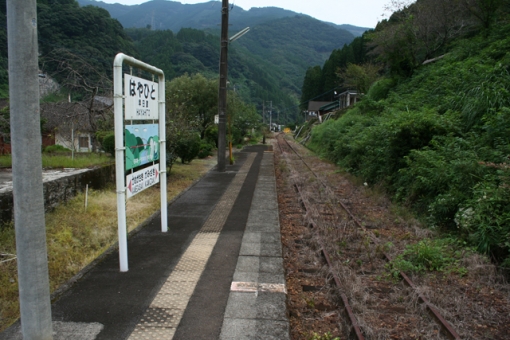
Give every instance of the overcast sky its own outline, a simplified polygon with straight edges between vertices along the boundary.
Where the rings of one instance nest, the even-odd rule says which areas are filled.
[[[391,0],[315,0],[311,1],[307,0],[229,0],[230,4],[234,4],[248,11],[251,7],[267,7],[269,6],[278,7],[309,15],[320,20],[340,24],[349,24],[364,27],[373,27],[385,16],[384,7]],[[108,3],[119,3],[127,5],[132,5],[147,2],[147,0],[99,0]],[[181,0],[177,2],[188,4],[193,4],[207,2],[207,0]]]

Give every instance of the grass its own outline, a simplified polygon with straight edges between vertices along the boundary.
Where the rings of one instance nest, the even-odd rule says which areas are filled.
[[[117,241],[117,220],[116,197],[115,189],[113,187],[100,191],[89,191],[87,211],[84,207],[85,195],[80,194],[66,204],[57,207],[54,211],[46,214],[46,221],[50,286],[52,292],[72,277]],[[0,263],[0,333],[19,317],[17,270],[16,261]],[[216,162],[213,157],[203,160],[198,159],[188,164],[174,164],[168,176],[168,200],[170,201],[208,171]],[[159,188],[151,187],[128,200],[126,207],[128,230],[132,230],[154,213],[160,209],[160,193]],[[0,254],[15,254],[15,242],[14,229],[12,225],[7,225],[0,228]],[[0,256],[0,262],[5,258]]]
[[[71,154],[50,154],[42,153],[42,165],[44,169],[53,168],[85,168],[100,165],[107,163],[113,162],[113,158],[107,155],[95,153],[75,154],[74,160],[71,156]],[[12,160],[11,155],[2,155],[0,158],[0,167],[12,167]]]
[[[388,264],[387,267],[394,278],[399,278],[399,271],[407,272],[420,273],[436,271],[439,272],[456,273],[462,276],[467,274],[467,269],[459,264],[469,250],[462,250],[462,244],[458,241],[451,239],[423,239],[416,243],[407,245],[405,250]]]

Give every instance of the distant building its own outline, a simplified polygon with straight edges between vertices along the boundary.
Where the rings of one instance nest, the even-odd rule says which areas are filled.
[[[360,97],[357,92],[352,90],[348,90],[337,95],[336,96],[337,99],[338,97],[339,109],[349,108],[348,107],[352,106],[358,102]]]
[[[306,118],[305,120],[307,121],[313,118],[317,118],[320,116],[321,112],[321,107],[322,107],[331,103],[332,102],[318,101],[309,101],[307,111],[305,111]]]
[[[111,111],[113,103],[112,98],[96,96],[94,102],[93,109],[78,102],[45,103],[41,104],[41,117],[44,121],[43,128],[43,137],[49,138],[53,138],[53,143],[78,152],[88,152],[95,151],[99,146],[95,140],[96,124],[99,120],[104,120],[106,115]]]

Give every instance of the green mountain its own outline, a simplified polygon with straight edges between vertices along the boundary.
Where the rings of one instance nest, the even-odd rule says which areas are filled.
[[[154,0],[137,5],[108,4],[101,1],[91,0],[77,0],[81,6],[92,5],[106,9],[112,17],[118,19],[125,28],[145,28],[149,26],[155,29],[162,30],[169,29],[177,33],[181,28],[214,29],[220,24],[221,2],[213,1],[195,4],[182,4],[176,1]],[[229,13],[229,21],[231,31],[237,31],[245,27],[250,27],[279,19],[298,15],[307,16],[291,11],[276,7],[251,8],[247,11],[239,7],[234,6]],[[331,26],[348,31],[355,36],[359,36],[369,28],[366,28],[349,25],[336,25],[328,22]]]
[[[238,7],[232,7],[229,16],[229,30],[230,36],[247,26],[251,28],[250,32],[229,46],[229,80],[244,99],[255,104],[262,110],[263,101],[272,101],[274,106],[292,120],[299,111],[298,105],[304,76],[308,67],[325,62],[333,51],[349,43],[366,29],[349,25],[344,25],[347,29],[290,11],[275,7],[255,8],[246,11]],[[168,79],[187,73],[203,73],[213,77],[217,76],[219,55],[219,29],[221,4],[213,1],[194,5],[184,5],[176,1],[153,0],[140,5],[128,6],[117,4],[107,4],[100,1],[77,0],[83,6],[90,5],[99,6],[109,11],[111,15],[122,23],[135,43],[142,59],[163,69]],[[203,35],[182,28],[201,30],[208,33]]]
[[[220,45],[219,36],[207,33],[203,31],[189,28],[181,30],[176,34],[169,30],[162,30],[154,31],[144,28],[132,29],[125,30],[133,40],[136,48],[140,53],[140,59],[150,64],[155,65],[164,71],[167,79],[171,79],[187,73],[189,74],[200,73],[210,78],[217,78],[218,72],[218,64],[220,53]],[[236,91],[244,101],[254,103],[261,112],[264,101],[273,101],[275,107],[284,108],[296,106],[298,88],[285,72],[267,60],[248,52],[244,47],[233,44],[229,50],[229,88]],[[295,119],[290,115],[288,119]]]

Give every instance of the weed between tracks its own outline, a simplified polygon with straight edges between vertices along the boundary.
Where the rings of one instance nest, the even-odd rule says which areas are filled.
[[[53,291],[68,280],[117,241],[117,213],[115,188],[99,191],[89,191],[88,206],[86,212],[84,207],[85,195],[80,194],[65,204],[58,207],[52,212],[46,214],[47,243],[48,251],[48,263],[50,279],[50,289]],[[0,255],[0,332],[14,322],[19,316],[17,269],[17,264],[15,260],[1,263],[5,257]],[[174,164],[172,171],[168,175],[168,200],[172,199],[208,171],[215,163],[214,159],[210,158],[205,160],[195,160],[189,164]],[[132,230],[155,212],[160,209],[160,188],[152,187],[140,193],[127,201],[126,208],[128,230]],[[11,223],[0,228],[0,254],[16,254],[14,229]]]

